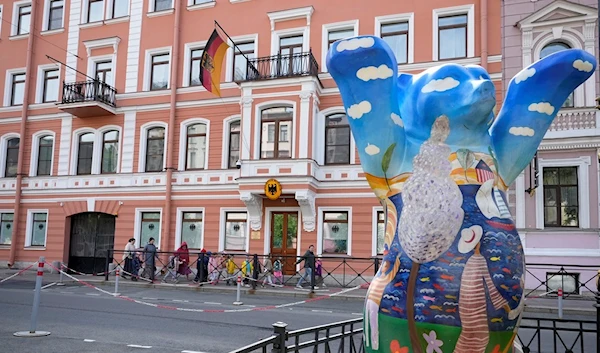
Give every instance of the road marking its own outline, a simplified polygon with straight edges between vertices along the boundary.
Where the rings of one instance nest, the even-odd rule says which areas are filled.
[[[204,302],[204,304],[215,305],[222,305],[221,303],[215,302]]]
[[[84,342],[89,342],[87,343],[95,342],[95,340],[89,339],[84,339]]]
[[[245,305],[243,306],[253,308],[257,306],[255,305]]]
[[[334,311],[326,310],[321,310],[313,309],[312,312],[328,313],[332,313]]]
[[[188,303],[190,301],[186,300],[180,300],[176,299],[171,301],[176,302]]]
[[[158,298],[144,297],[141,298],[144,300],[158,300]]]
[[[360,313],[352,313],[352,315],[362,316],[364,314]]]
[[[126,346],[129,346],[127,347],[136,348],[149,349],[153,347],[151,346],[147,346],[131,344]]]
[[[86,293],[86,295],[91,296],[100,296],[100,294],[96,293]]]
[[[185,350],[180,353],[204,353],[206,352],[197,351]]]
[[[64,294],[74,294],[72,292],[62,291],[59,293]]]
[[[40,288],[43,289],[44,289],[48,288],[57,284],[57,282],[52,282],[54,283],[51,283]]]

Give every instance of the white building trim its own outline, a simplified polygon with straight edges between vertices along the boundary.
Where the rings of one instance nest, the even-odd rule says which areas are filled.
[[[283,37],[287,37],[297,35],[303,35],[303,41],[302,52],[307,53],[310,49],[310,25],[305,27],[300,27],[287,29],[277,30],[272,30],[271,35],[271,56],[279,54],[280,44],[280,39]]]
[[[221,169],[229,169],[229,159],[230,137],[230,125],[239,120],[241,125],[241,115],[233,115],[228,117],[223,120],[223,137],[222,135],[223,146],[221,162]],[[241,140],[242,138],[242,132],[240,128],[240,153],[242,149],[242,144]]]
[[[513,217],[516,222],[516,228],[521,229],[526,228],[526,217],[525,192],[525,173],[521,172],[516,180],[515,187],[515,214]]]
[[[352,256],[352,207],[342,207],[318,207],[317,238],[317,242],[316,247],[317,251],[317,255],[322,255],[323,247],[323,234],[324,218],[323,216],[324,212],[348,212],[348,229],[347,250],[347,254],[340,254],[340,256]]]
[[[578,183],[578,197],[579,219],[579,229],[586,229],[590,228],[590,222],[589,167],[591,164],[591,160],[589,156],[583,156],[576,158],[553,159],[538,158],[538,163],[540,179],[543,181],[543,169],[546,167],[577,167]],[[544,229],[544,187],[543,182],[541,182],[536,193],[535,199],[536,203],[536,228],[540,229]]]
[[[8,69],[7,68],[5,78],[4,101],[4,106],[7,107],[11,106],[12,86],[12,79],[14,75],[21,74],[26,74],[26,68],[22,67],[24,68],[20,68]],[[27,80],[30,78],[26,77],[24,78]]]
[[[127,52],[126,80],[125,83],[125,93],[138,92],[138,77],[140,62],[140,56],[139,58],[143,12],[143,0],[131,0],[129,8],[130,13],[129,30],[129,34]]]
[[[193,212],[202,213],[202,228],[200,238],[200,249],[204,248],[205,222],[206,218],[205,207],[177,207],[177,214],[175,234],[175,239],[174,250],[176,250],[181,246],[182,240],[182,236],[183,216],[184,212]],[[188,246],[189,249],[189,243]]]
[[[147,134],[149,129],[156,127],[163,127],[165,130],[164,144],[163,157],[163,169],[166,168],[167,145],[168,129],[168,125],[166,122],[158,121],[153,121],[142,125],[140,128],[140,134],[138,164],[138,172],[143,173],[145,172],[146,161],[147,139]]]
[[[186,169],[187,136],[187,128],[191,125],[198,124],[202,124],[206,125],[205,149],[204,164],[205,165],[201,168],[207,171],[210,152],[209,148],[210,134],[210,120],[203,118],[191,118],[184,121],[180,124],[179,148],[178,165],[178,171],[185,171]]]
[[[291,106],[293,110],[292,125],[292,132],[291,137],[292,141],[291,146],[291,157],[292,159],[296,158],[296,145],[297,143],[296,132],[298,121],[297,116],[298,114],[297,109],[297,105],[295,101],[281,100],[272,100],[274,101],[269,101],[258,104],[255,107],[254,130],[254,148],[253,159],[257,160],[260,159],[260,154],[261,134],[262,130],[261,126],[262,110],[275,107],[284,106]]]
[[[229,212],[246,213],[247,217],[246,222],[247,222],[246,231],[246,245],[245,252],[248,253],[249,251],[250,234],[251,230],[249,216],[247,209],[244,207],[221,207],[220,210],[219,233],[219,239],[218,252],[222,252],[225,251],[225,243],[226,221],[226,213]]]
[[[325,109],[319,112],[315,122],[316,128],[316,132],[313,136],[316,148],[314,154],[313,159],[317,161],[319,165],[325,165],[326,142],[325,129],[327,116],[338,113],[346,114],[346,110],[342,105]],[[356,151],[355,142],[352,131],[350,133],[350,165],[355,164],[356,158]]]
[[[35,103],[47,103],[53,101],[43,102],[43,96],[45,72],[49,70],[58,69],[58,76],[59,88],[56,93],[56,97],[54,97],[54,101],[58,101],[59,95],[59,91],[61,91],[62,84],[60,86],[61,78],[61,67],[57,64],[46,64],[38,66],[36,84],[36,88]]]
[[[321,49],[321,72],[328,72],[326,65],[326,59],[329,48],[328,49],[329,39],[329,34],[331,31],[344,30],[352,29],[354,37],[359,35],[359,22],[358,18],[353,20],[345,21],[327,24],[323,24],[322,28]]]
[[[408,45],[407,60],[407,64],[411,64],[414,63],[414,39],[415,35],[414,30],[414,14],[412,11],[411,13],[391,14],[392,15],[379,16],[375,17],[375,22],[374,35],[381,38],[381,26],[387,24],[393,23],[408,22]]]
[[[183,87],[189,87],[191,82],[190,83],[191,65],[191,51],[199,49],[204,49],[208,41],[200,41],[198,42],[186,43],[184,46],[184,53],[183,72],[183,76],[182,80],[183,84]],[[204,86],[200,86],[201,90],[205,90]]]
[[[32,144],[30,161],[29,176],[33,177],[37,176],[38,163],[40,140],[41,138],[47,136],[51,136],[53,140],[52,149],[52,154],[50,165],[50,176],[54,175],[53,170],[54,159],[56,144],[56,133],[51,130],[42,130],[36,132],[32,134],[32,138],[31,143]]]
[[[168,71],[170,74],[172,62],[172,46],[151,49],[145,50],[145,61],[143,77],[143,91],[150,91],[151,85],[150,78],[151,80],[152,57],[156,55],[167,54],[169,55],[169,67]],[[167,80],[167,89],[171,88],[171,76],[169,73]]]
[[[12,25],[10,26],[11,28],[11,36],[14,36],[19,35],[18,32],[18,24],[19,12],[20,8],[29,5],[31,6],[32,2],[31,0],[25,0],[21,1],[14,1],[12,5],[13,7],[12,22],[11,20]],[[24,33],[25,36],[29,33],[31,32],[31,24],[34,23],[34,19],[32,18],[31,17],[30,24],[29,28],[27,32],[28,33]]]
[[[234,51],[233,44],[230,38],[226,40],[230,47],[226,50],[226,65],[225,69],[226,77],[225,81],[229,82],[233,81],[233,67]],[[232,37],[233,41],[237,43],[241,43],[254,42],[254,56],[257,57],[258,55],[258,32],[253,34],[237,36]]]
[[[19,148],[24,148],[23,140],[21,139],[19,134],[11,132],[5,134],[0,137],[0,178],[6,178],[5,172],[6,173],[7,152],[8,140],[15,138],[19,138]]]
[[[79,24],[81,20],[82,1],[69,1],[70,5],[68,25],[67,51],[66,64],[74,70],[65,70],[65,83],[71,83],[76,81],[77,74],[76,72],[79,59],[77,56],[80,42],[79,39],[79,30],[80,32]]]
[[[140,244],[141,236],[141,232],[142,212],[159,212],[160,214],[159,225],[160,223],[159,229],[159,233],[158,238],[155,238],[155,245],[158,251],[160,247],[162,233],[163,219],[162,220],[163,213],[163,209],[160,207],[156,207],[152,208],[135,208],[134,234],[134,238],[136,239],[135,243],[140,245],[140,247],[144,247],[146,244]]]
[[[25,243],[24,245],[26,249],[32,247],[31,243],[32,243],[33,219],[34,213],[45,213],[46,215],[45,235],[44,246],[35,246],[35,250],[36,249],[42,250],[46,248],[47,244],[48,227],[49,221],[49,209],[28,209],[27,212],[26,226]]]
[[[432,24],[433,36],[433,54],[432,61],[439,61],[438,45],[439,41],[438,34],[439,36],[438,26],[440,17],[455,15],[467,15],[467,58],[471,58],[475,56],[475,4],[470,4],[468,5],[456,6],[452,7],[433,9],[433,20]]]
[[[136,111],[129,111],[124,113],[123,135],[122,138],[122,151],[120,161],[121,159],[121,173],[132,173],[133,171],[134,152],[135,146],[136,115]]]
[[[50,8],[50,4],[51,0],[44,0],[44,9],[43,16],[42,31],[48,31],[49,29],[49,22]],[[64,1],[63,4],[62,19],[61,28],[64,28],[65,17],[65,13],[66,1]]]
[[[272,12],[268,12],[267,15],[269,17],[271,25],[271,30],[274,31],[275,27],[275,23],[283,21],[291,20],[295,19],[306,18],[307,26],[310,26],[311,21],[311,17],[314,11],[313,5],[307,7],[297,8],[286,10]]]
[[[79,140],[81,135],[89,133],[93,133],[94,135],[91,175],[101,174],[101,168],[104,132],[105,133],[112,130],[118,131],[118,148],[117,167],[116,172],[119,174],[120,170],[122,151],[122,127],[115,125],[107,125],[97,129],[87,127],[76,129],[73,133],[71,160],[71,167],[70,171],[71,175],[77,175],[79,147]]]
[[[375,257],[376,256],[378,255],[377,250],[377,236],[378,228],[377,230],[378,222],[378,212],[384,212],[383,207],[379,206],[374,206],[372,209],[372,237],[371,256]],[[385,222],[384,224],[384,232],[385,230]]]
[[[59,146],[59,153],[58,174],[59,176],[64,175],[69,175],[70,167],[70,157],[71,151],[72,121],[73,119],[71,115],[67,115],[61,119],[61,128]]]

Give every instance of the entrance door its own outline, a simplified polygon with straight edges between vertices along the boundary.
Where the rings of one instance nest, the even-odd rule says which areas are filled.
[[[105,268],[106,258],[108,250],[114,249],[115,216],[102,213],[94,213],[88,212],[71,216],[71,228],[69,261],[68,266],[73,269],[85,273],[98,273],[103,272]]]
[[[280,39],[280,48],[279,52],[280,56],[280,65],[279,63],[280,76],[291,76],[297,74],[302,73],[302,63],[303,35],[298,36],[286,37]]]
[[[298,217],[298,212],[272,212],[271,225],[271,248],[272,262],[280,255],[282,258],[284,274],[289,275],[295,274],[295,264],[297,253]]]

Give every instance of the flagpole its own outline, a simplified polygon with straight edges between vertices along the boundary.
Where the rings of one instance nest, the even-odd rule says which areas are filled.
[[[234,56],[235,54],[235,49],[237,49],[238,50],[240,54],[242,54],[247,61],[249,61],[249,59],[242,51],[233,40],[215,19],[214,23],[215,22],[216,27],[218,27],[226,36],[232,43],[234,47]]]

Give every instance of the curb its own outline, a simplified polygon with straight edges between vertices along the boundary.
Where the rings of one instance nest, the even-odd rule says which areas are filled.
[[[556,314],[558,318],[558,309],[554,307],[541,306],[535,305],[525,305],[524,312],[532,312],[539,313]],[[596,310],[592,309],[572,308],[563,308],[563,315],[576,315],[591,316],[596,317]]]

